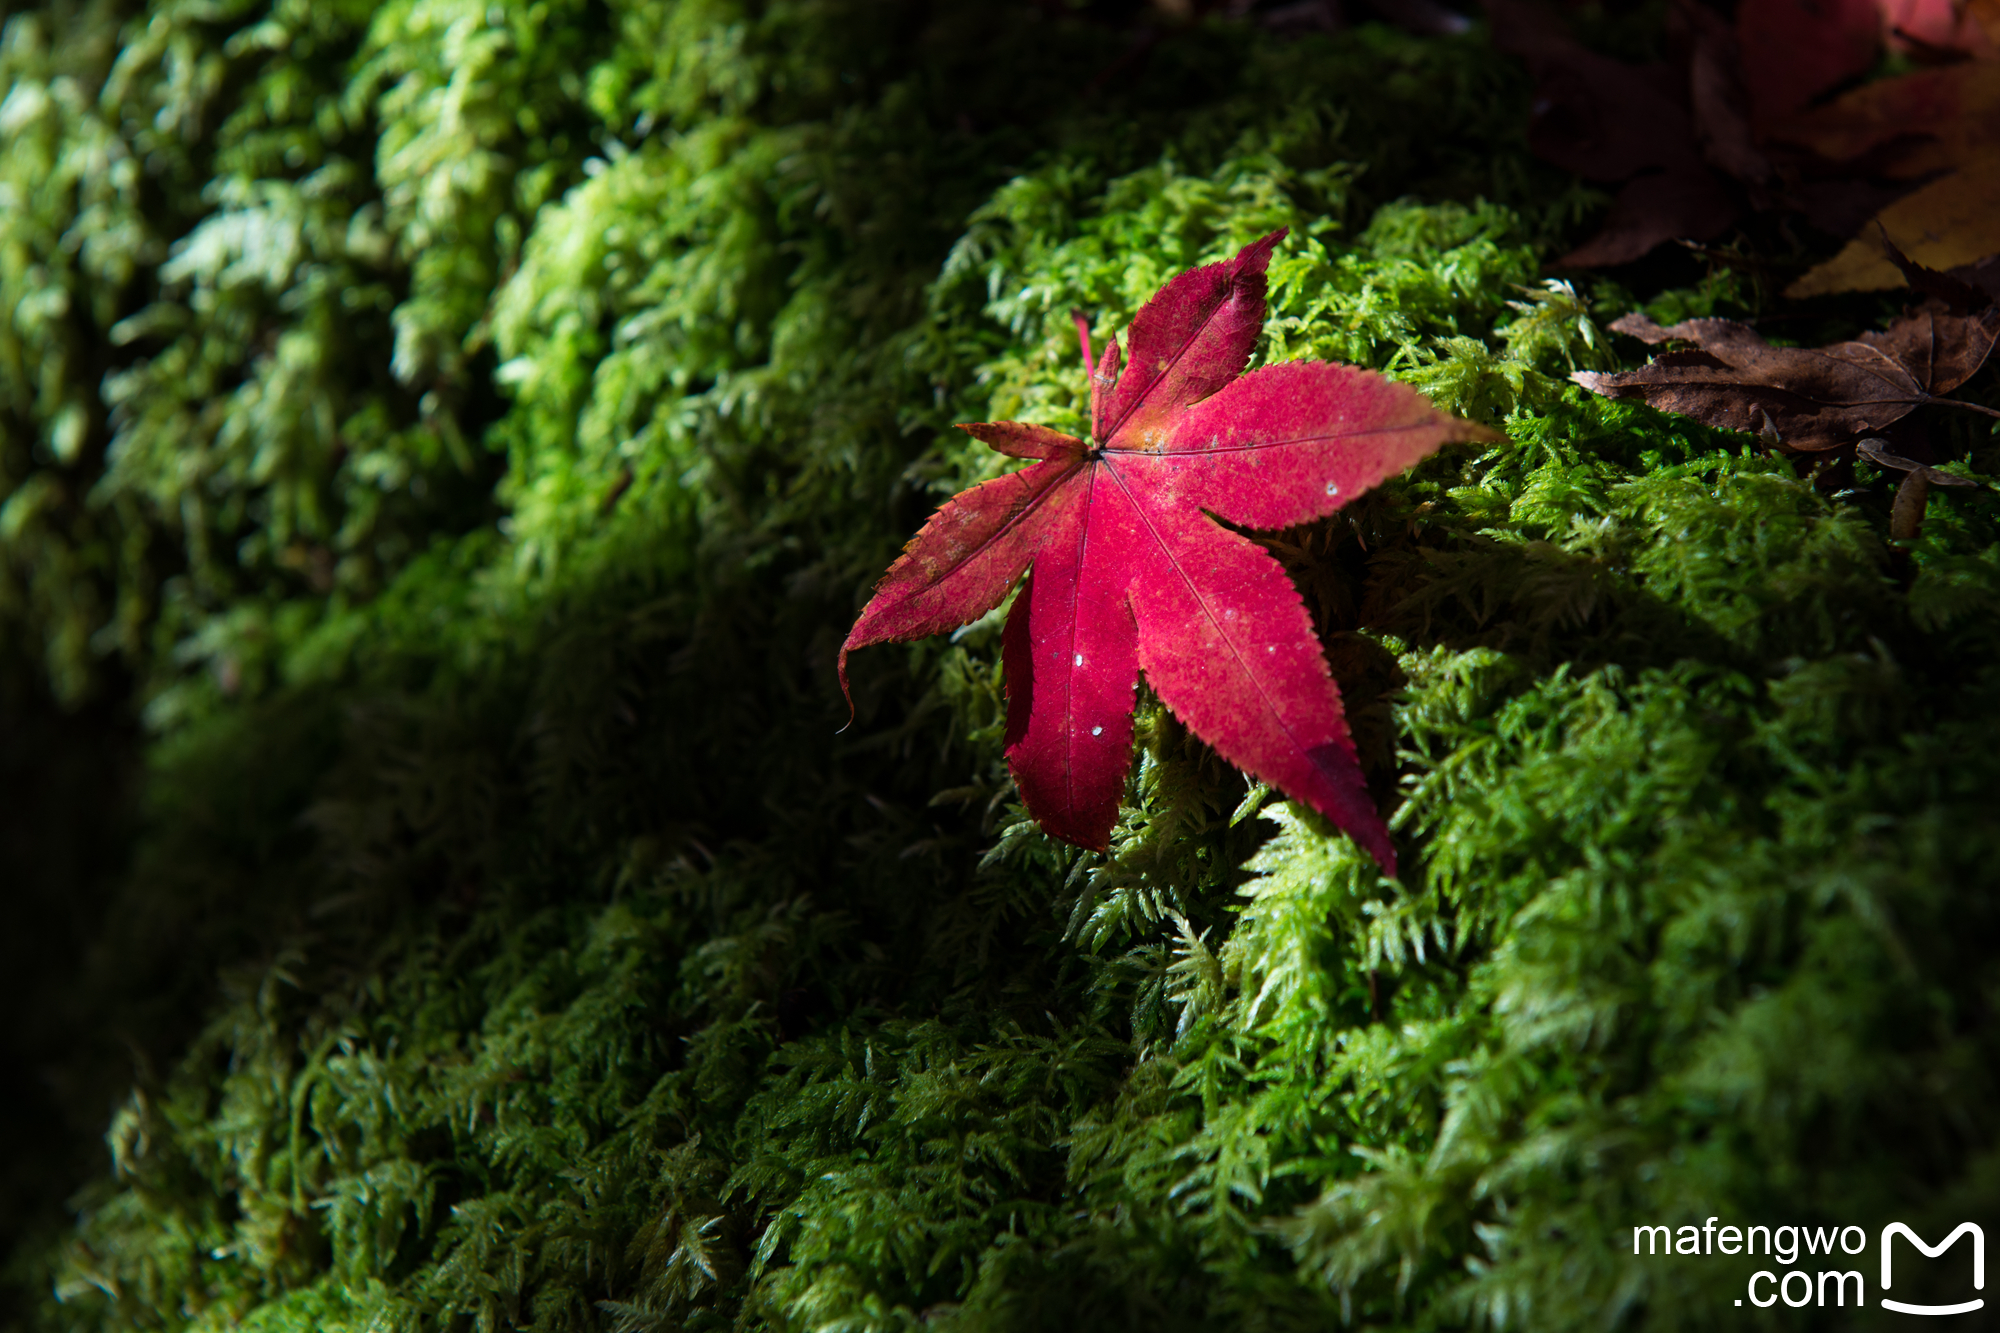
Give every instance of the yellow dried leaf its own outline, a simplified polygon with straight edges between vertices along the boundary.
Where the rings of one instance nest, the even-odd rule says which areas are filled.
[[[1878,224],[1912,261],[1941,271],[2000,252],[2000,153],[1990,153],[1967,163],[1962,169],[1925,186],[1884,209],[1838,255],[1808,271],[1785,291],[1787,296],[1795,298],[1850,291],[1884,290],[1904,286],[1904,277],[1883,250],[1876,228]]]

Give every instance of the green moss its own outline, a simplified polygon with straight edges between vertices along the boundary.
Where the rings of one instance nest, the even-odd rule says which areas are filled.
[[[1289,44],[1217,22],[1112,64],[1105,29],[1011,9],[810,3],[192,11],[161,0],[110,43],[45,14],[10,19],[4,66],[31,129],[0,146],[0,177],[38,202],[6,214],[0,285],[41,302],[0,341],[0,614],[10,651],[78,697],[119,657],[154,728],[148,826],[102,932],[98,1022],[173,988],[145,1036],[159,1056],[110,1125],[111,1169],[79,1194],[74,1231],[13,1260],[23,1329],[1190,1327],[1709,1327],[1747,1275],[1724,1263],[1623,1253],[1635,1223],[1929,1221],[1991,1212],[1995,824],[1997,530],[1987,491],[1935,492],[1921,542],[1888,545],[1886,482],[1847,488],[1736,437],[1581,393],[1564,375],[1637,355],[1601,331],[1624,291],[1540,277],[1595,198],[1527,157],[1524,76],[1479,39],[1417,39],[1377,27]],[[1007,464],[949,427],[970,418],[1080,419],[1072,306],[1112,333],[1164,277],[1284,225],[1262,358],[1339,357],[1400,375],[1509,438],[1448,450],[1327,522],[1264,537],[1308,596],[1406,865],[1392,883],[1343,837],[1233,771],[1148,699],[1126,809],[1106,857],[1052,844],[1026,819],[1004,777],[997,617],[943,639],[860,655],[851,729],[832,657],[865,588],[938,497]],[[1654,311],[1738,310],[1754,298],[1725,271],[1646,298]],[[1994,474],[1992,441],[1952,426],[1960,469]]]

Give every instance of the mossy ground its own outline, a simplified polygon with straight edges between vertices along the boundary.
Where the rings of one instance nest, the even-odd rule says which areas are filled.
[[[8,20],[0,289],[19,314],[0,338],[0,601],[9,652],[63,700],[137,698],[149,725],[141,834],[92,929],[95,973],[58,1059],[87,1090],[113,1025],[149,1060],[109,1128],[112,1163],[11,1261],[20,1329],[1218,1328],[1716,1326],[1751,1266],[1625,1252],[1635,1223],[2000,1224],[1994,878],[2000,855],[2000,496],[1936,491],[1918,543],[1887,543],[1888,482],[1577,391],[1568,370],[1636,359],[1599,327],[1636,301],[1662,316],[1769,311],[1758,276],[1800,241],[1753,231],[1738,269],[1672,256],[1611,280],[1549,286],[1540,268],[1603,202],[1526,155],[1524,76],[1482,43],[1373,28],[1287,42],[1223,23],[1181,32],[1113,11],[825,3],[248,5],[159,0],[145,12],[51,9]],[[1023,817],[1001,765],[997,622],[856,658],[858,720],[845,732],[832,655],[869,583],[939,497],[1004,465],[949,424],[1013,416],[1075,426],[1082,387],[1067,311],[1116,329],[1163,278],[1282,225],[1264,359],[1325,356],[1387,369],[1509,438],[1446,451],[1327,523],[1266,537],[1308,594],[1406,868],[1390,883],[1345,839],[1235,774],[1148,701],[1129,805],[1106,858],[1050,843]],[[1968,477],[2000,477],[2000,447],[1974,423],[1934,417],[1927,446]],[[1873,299],[1811,307],[1788,335],[1853,330],[1893,306]],[[1636,51],[1659,31],[1644,12],[1598,33]]]

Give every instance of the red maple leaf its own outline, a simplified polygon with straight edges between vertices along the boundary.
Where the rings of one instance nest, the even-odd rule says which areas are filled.
[[[1222,523],[1272,530],[1323,517],[1452,440],[1500,438],[1492,430],[1442,414],[1414,390],[1359,368],[1312,361],[1273,365],[1242,375],[1265,318],[1265,269],[1282,229],[1221,262],[1179,274],[1144,306],[1129,329],[1130,361],[1122,373],[1116,338],[1093,365],[1084,317],[1076,316],[1090,391],[1092,436],[1086,440],[1018,421],[962,425],[997,451],[1035,463],[962,492],[940,508],[885,574],[842,647],[840,674],[852,649],[937,634],[973,621],[999,604],[1024,570],[1033,568],[1007,619],[1002,652],[1008,696],[1007,760],[1028,809],[1052,836],[1105,851],[1131,760],[1135,689],[1141,669],[1162,702],[1227,760],[1328,816],[1394,874],[1395,852],[1363,781],[1336,687],[1299,593],[1271,554]]]

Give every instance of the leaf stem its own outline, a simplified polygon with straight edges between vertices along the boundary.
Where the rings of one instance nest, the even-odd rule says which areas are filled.
[[[1927,400],[1935,404],[1958,407],[1982,413],[1993,417],[2000,418],[2000,410],[1969,402],[1954,399],[1938,397],[1933,397]]]

